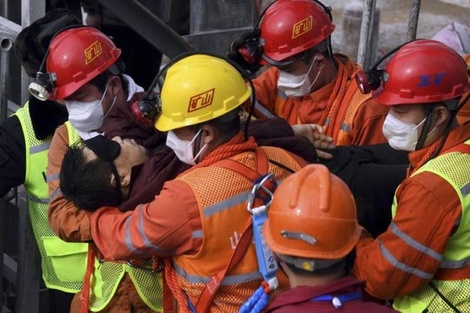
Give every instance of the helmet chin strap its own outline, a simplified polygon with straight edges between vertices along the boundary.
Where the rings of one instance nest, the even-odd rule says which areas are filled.
[[[418,150],[422,149],[424,145],[424,143],[427,137],[431,124],[431,115],[435,106],[433,105],[432,109],[427,114],[425,122],[424,122],[422,131],[418,139],[418,141],[415,148],[415,151]]]
[[[470,98],[470,92],[465,98],[465,99],[458,104],[456,108],[450,104],[445,103],[451,113],[450,117],[445,129],[443,136],[443,138],[440,144],[436,150],[429,158],[426,162],[434,158],[438,155],[442,148],[448,136],[452,126],[452,124],[457,115],[458,112]]]

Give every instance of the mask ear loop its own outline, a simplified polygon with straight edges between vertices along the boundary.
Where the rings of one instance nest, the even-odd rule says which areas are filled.
[[[198,159],[201,157],[197,154],[199,154],[201,150],[202,129],[202,126],[203,125],[199,124],[196,129],[196,138],[194,138],[193,152],[193,156],[198,155],[197,158]],[[195,158],[194,162],[197,163],[199,162]]]
[[[122,186],[120,181],[120,177],[116,167],[114,163],[114,161],[108,161],[108,163],[114,176],[116,183],[115,189],[116,197],[116,198],[119,204],[123,202],[122,197],[122,189],[121,191]]]

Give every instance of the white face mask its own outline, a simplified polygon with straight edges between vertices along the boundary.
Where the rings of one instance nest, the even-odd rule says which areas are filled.
[[[192,140],[183,140],[177,137],[173,131],[168,132],[166,141],[166,145],[173,150],[180,161],[187,164],[192,165],[196,165],[195,161],[206,147],[206,144],[200,149],[196,156],[193,156],[193,144],[195,140],[202,130],[201,128],[195,135]]]
[[[304,96],[310,93],[310,90],[317,80],[321,72],[321,70],[317,72],[315,79],[311,83],[309,76],[314,63],[318,57],[315,57],[311,63],[309,70],[305,74],[297,75],[292,74],[282,71],[280,71],[279,77],[277,85],[278,89],[285,93],[289,97],[299,97]]]
[[[418,140],[418,130],[419,126],[423,124],[427,117],[426,117],[418,124],[404,122],[393,115],[389,113],[386,118],[383,125],[383,134],[387,139],[391,147],[397,150],[414,151],[416,147]],[[434,129],[426,134],[429,135]]]
[[[103,121],[107,114],[110,112],[114,105],[116,100],[116,95],[108,111],[105,116],[103,111],[102,102],[106,94],[109,85],[109,81],[101,98],[93,101],[88,102],[84,102],[72,100],[65,100],[65,104],[69,115],[69,120],[73,127],[77,130],[82,133],[86,133],[94,131],[98,129],[103,125]]]

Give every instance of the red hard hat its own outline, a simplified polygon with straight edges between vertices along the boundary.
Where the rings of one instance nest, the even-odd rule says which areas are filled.
[[[269,247],[277,254],[303,258],[335,260],[345,257],[355,246],[359,238],[361,231],[357,221],[355,202],[352,194],[346,184],[339,178],[329,172],[328,168],[320,164],[311,164],[285,179],[275,191],[273,200],[268,212],[268,218],[263,228],[264,236]]]
[[[374,95],[379,103],[386,105],[416,104],[433,103],[456,98],[470,90],[470,86],[466,63],[460,55],[448,46],[440,42],[432,40],[416,40],[405,45],[395,54],[387,65],[383,74],[383,82],[382,86]]]
[[[80,27],[63,31],[56,36],[51,42],[49,49],[46,68],[47,72],[55,76],[54,89],[49,98],[51,100],[64,99],[72,94],[81,87],[113,65],[121,54],[121,50],[116,47],[110,38],[96,28],[88,27]]]
[[[323,7],[311,0],[278,0],[269,7],[262,18],[260,26],[260,41],[263,46],[263,52],[266,57],[275,61],[280,61],[309,49],[315,46],[325,40],[331,35],[335,28],[328,14]]]

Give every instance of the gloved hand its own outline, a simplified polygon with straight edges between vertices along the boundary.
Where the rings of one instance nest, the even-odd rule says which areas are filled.
[[[262,48],[259,43],[260,29],[256,27],[253,31],[249,32],[245,32],[241,34],[239,38],[232,42],[231,46],[231,50],[227,53],[227,57],[237,63],[251,74],[256,73],[262,65],[258,63],[262,54]]]

